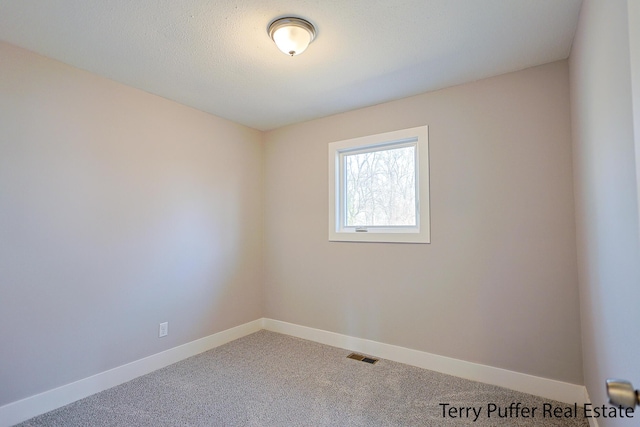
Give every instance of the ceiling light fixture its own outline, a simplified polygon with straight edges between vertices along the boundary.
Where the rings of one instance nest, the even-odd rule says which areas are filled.
[[[271,23],[268,28],[269,35],[281,51],[287,55],[294,56],[303,52],[314,39],[316,35],[315,27],[309,22],[303,19],[294,17],[286,17],[275,20]]]

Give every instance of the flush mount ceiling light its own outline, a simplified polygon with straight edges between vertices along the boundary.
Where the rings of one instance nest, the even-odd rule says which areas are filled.
[[[287,55],[294,56],[303,52],[314,39],[316,35],[315,27],[309,22],[303,19],[294,17],[286,17],[275,20],[271,23],[268,28],[269,35],[281,51]]]

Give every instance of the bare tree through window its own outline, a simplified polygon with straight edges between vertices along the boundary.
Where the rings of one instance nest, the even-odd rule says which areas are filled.
[[[368,226],[416,226],[416,205],[415,164],[416,150],[415,145],[395,148],[344,155],[345,166],[346,204],[345,226],[349,227]]]

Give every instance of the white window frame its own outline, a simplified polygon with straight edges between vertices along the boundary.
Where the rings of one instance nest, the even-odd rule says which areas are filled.
[[[430,243],[429,171],[428,126],[421,126],[412,128],[328,143],[329,187],[329,241],[369,242],[410,243]],[[344,168],[344,155],[355,152],[359,153],[387,149],[391,146],[404,147],[415,144],[416,162],[416,226],[362,227],[347,227],[344,220],[346,184],[343,176]]]

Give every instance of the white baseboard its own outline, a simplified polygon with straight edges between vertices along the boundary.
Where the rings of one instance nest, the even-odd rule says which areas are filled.
[[[260,330],[263,323],[262,318],[200,339],[199,339],[135,361],[83,379],[6,405],[0,407],[0,427],[8,427],[49,411],[66,405],[99,392],[198,354]]]
[[[392,345],[312,328],[266,318],[262,318],[147,357],[77,381],[0,407],[0,427],[8,427],[43,413],[50,411],[195,355],[258,331],[264,329],[289,335],[341,348],[347,349],[422,368],[519,391],[566,403],[579,403],[590,402],[586,389],[582,386],[520,373]],[[596,419],[589,419],[590,427],[598,427]]]
[[[463,378],[503,387],[522,392],[569,404],[577,403],[581,404],[585,402],[586,390],[584,386],[554,380],[447,357],[397,346],[354,337],[266,318],[262,320],[264,329],[289,335],[313,341],[332,346],[359,352],[402,363]]]
[[[596,418],[588,418],[589,426],[592,427],[600,427]],[[587,403],[592,403],[586,387],[584,389],[584,402]]]

